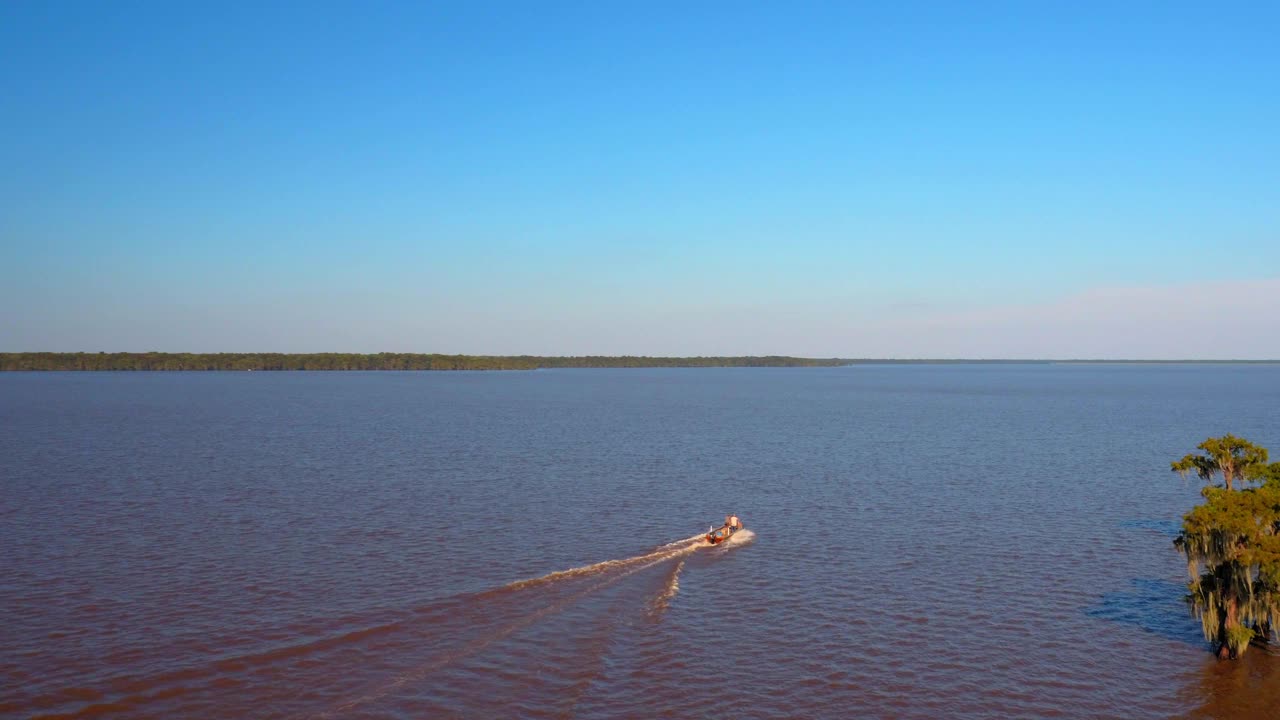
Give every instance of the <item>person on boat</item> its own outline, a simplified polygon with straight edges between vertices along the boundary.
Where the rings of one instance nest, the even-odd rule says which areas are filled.
[[[740,530],[742,526],[740,519],[734,514],[730,514],[726,520],[726,526],[733,531]]]

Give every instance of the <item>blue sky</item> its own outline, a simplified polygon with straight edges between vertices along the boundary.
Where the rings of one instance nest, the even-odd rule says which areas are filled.
[[[236,4],[49,2],[0,5],[0,253],[0,350],[381,351],[566,354],[789,354],[860,357],[1280,357],[1280,46],[1276,3],[666,3]]]

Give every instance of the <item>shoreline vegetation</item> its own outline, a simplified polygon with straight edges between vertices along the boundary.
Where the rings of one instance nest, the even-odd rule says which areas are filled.
[[[1110,360],[1070,359],[1063,360],[973,359],[891,359],[807,358],[784,356],[707,356],[685,357],[623,356],[500,356],[403,353],[161,353],[19,352],[0,354],[0,371],[410,371],[491,370],[526,370],[568,368],[823,367],[882,364],[1278,364],[1280,360]]]
[[[1171,463],[1171,469],[1185,477],[1193,472],[1208,484],[1201,490],[1205,501],[1183,516],[1182,528],[1173,545],[1185,556],[1190,579],[1184,599],[1201,622],[1204,638],[1211,643],[1220,660],[1240,658],[1253,643],[1266,647],[1280,640],[1280,462],[1270,463],[1268,449],[1229,434],[1216,438],[1210,437],[1196,447],[1198,451]],[[1223,486],[1214,485],[1215,477],[1222,477]]]

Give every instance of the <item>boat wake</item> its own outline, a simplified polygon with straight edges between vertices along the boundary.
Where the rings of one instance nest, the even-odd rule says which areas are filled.
[[[681,558],[673,568],[667,577],[662,590],[647,605],[647,614],[650,620],[660,619],[667,609],[679,590],[679,576],[685,565],[685,559]]]
[[[675,561],[661,589],[645,606],[647,615],[652,619],[659,619],[679,591],[679,577],[688,556],[701,549],[727,550],[729,546],[746,544],[754,536],[747,531],[741,531],[727,542],[715,547],[708,545],[701,534],[664,544],[650,551],[628,558],[608,560],[517,581],[471,596],[470,601],[483,606],[492,603],[493,608],[475,607],[474,612],[485,615],[487,628],[471,639],[440,652],[427,661],[400,673],[376,688],[332,706],[328,710],[310,717],[324,718],[345,716],[356,707],[380,700],[403,687],[420,681],[474,655],[521,630],[574,606],[581,601],[649,568]],[[531,612],[527,611],[529,601],[522,598],[533,588],[543,588],[552,601]],[[501,612],[502,606],[519,608],[519,613],[512,617]],[[505,597],[516,595],[523,599],[503,602]]]
[[[607,560],[516,581],[483,590],[434,599],[419,607],[374,611],[368,614],[324,619],[290,628],[279,643],[245,650],[230,649],[188,665],[150,674],[116,675],[84,691],[85,697],[69,703],[61,694],[36,698],[48,708],[59,708],[58,717],[90,717],[108,707],[129,713],[161,705],[197,707],[203,699],[217,697],[232,683],[257,684],[258,691],[269,694],[284,674],[300,683],[315,682],[316,695],[308,699],[292,696],[275,698],[283,706],[294,706],[280,717],[346,717],[355,708],[398,694],[412,697],[422,689],[414,684],[449,683],[433,676],[436,672],[454,673],[463,662],[523,630],[564,613],[571,628],[583,612],[599,618],[592,626],[538,638],[563,638],[580,651],[561,663],[602,667],[619,624],[630,625],[630,611],[651,622],[660,622],[680,591],[680,579],[689,559],[704,549],[710,558],[751,542],[755,535],[744,529],[720,545],[710,546],[702,533],[664,544],[630,557]],[[664,573],[634,587],[640,592],[622,592],[603,609],[587,600],[641,573],[664,567]],[[341,668],[374,664],[382,665],[367,684],[354,678],[346,687]],[[485,659],[479,672],[492,672],[492,665]],[[599,669],[582,671],[587,678]]]
[[[563,580],[602,574],[654,561],[659,561],[691,552],[705,545],[702,533],[687,538],[662,545],[652,551],[626,559],[608,560],[570,569],[552,572],[542,576],[516,581],[503,586],[498,590],[518,590],[547,584]]]

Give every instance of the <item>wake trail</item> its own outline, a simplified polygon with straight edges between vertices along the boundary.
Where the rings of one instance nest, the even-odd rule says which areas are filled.
[[[538,577],[515,581],[496,589],[491,592],[498,592],[525,589],[568,579],[602,574],[612,570],[625,568],[657,559],[664,559],[685,552],[691,547],[695,548],[699,546],[704,535],[700,533],[691,537],[665,544],[649,552],[629,558],[608,560],[570,569],[552,572]]]
[[[682,558],[678,567],[683,567],[683,557],[704,546],[701,542],[703,535],[699,534],[687,539],[666,544],[648,553],[621,560],[610,560],[508,584],[499,589],[520,589],[573,577],[592,576],[611,571],[605,578],[534,612],[520,618],[495,631],[402,674],[371,692],[343,703],[311,717],[326,718],[343,715],[358,706],[381,699],[406,684],[419,681],[433,673],[475,654],[544,618],[563,611],[586,597],[611,586],[641,571],[676,558]]]
[[[667,577],[663,587],[659,592],[647,605],[648,617],[653,620],[659,619],[667,609],[679,590],[679,576],[685,565],[685,558],[681,557]]]
[[[590,594],[608,587],[640,571],[675,558],[681,558],[668,577],[664,589],[648,603],[651,617],[659,617],[679,590],[678,578],[684,566],[684,556],[704,546],[702,532],[689,537],[669,542],[632,557],[607,560],[508,583],[484,590],[437,599],[425,605],[407,610],[382,622],[369,618],[370,622],[328,632],[318,628],[308,629],[309,639],[286,643],[254,652],[229,652],[217,654],[194,666],[150,675],[125,675],[112,679],[112,694],[121,694],[119,702],[129,705],[143,703],[155,695],[171,693],[176,686],[190,690],[211,683],[220,674],[251,671],[264,666],[311,656],[404,631],[467,608],[501,607],[501,601],[529,589],[559,587],[566,580],[604,579],[536,612],[513,621],[491,637],[483,637],[418,669],[418,675],[425,675],[458,659],[464,658],[542,618],[560,611]],[[750,531],[741,531],[717,548],[721,549],[750,540]],[[70,713],[71,718],[94,712],[91,705]],[[379,696],[409,681],[411,676],[387,688]],[[317,717],[327,717],[333,710]],[[294,717],[307,717],[306,712]]]

